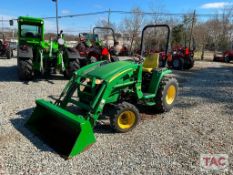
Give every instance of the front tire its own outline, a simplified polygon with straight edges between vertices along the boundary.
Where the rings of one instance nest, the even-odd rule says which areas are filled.
[[[120,61],[118,57],[113,56],[112,58],[111,56],[111,62],[115,62]]]
[[[19,79],[23,81],[27,81],[32,80],[33,76],[34,76],[33,67],[32,59],[31,58],[27,59],[18,58],[18,75]]]
[[[97,62],[97,58],[93,56],[91,56],[90,59],[90,63],[94,63]]]
[[[189,57],[187,61],[186,69],[191,69],[194,65],[194,61],[193,57]]]
[[[138,109],[133,105],[127,102],[122,102],[124,103],[120,103],[113,107],[112,111],[111,109],[110,123],[111,127],[117,132],[124,133],[129,131],[133,129],[139,123],[141,119]]]
[[[177,59],[173,59],[172,64],[172,68],[176,70],[183,70],[184,66],[184,59],[182,58],[175,58]]]
[[[80,64],[78,59],[73,59],[75,60],[69,60],[68,65],[64,73],[64,76],[69,79],[72,77],[74,72],[80,68]]]
[[[12,55],[12,50],[11,49],[7,49],[6,54],[7,59],[11,59]]]
[[[229,56],[226,56],[224,59],[225,63],[229,63],[230,61]]]
[[[159,89],[158,90],[156,98],[156,106],[158,111],[161,112],[166,112],[170,111],[173,107],[176,101],[177,96],[178,92],[178,83],[176,79],[171,77],[166,77],[161,80]]]

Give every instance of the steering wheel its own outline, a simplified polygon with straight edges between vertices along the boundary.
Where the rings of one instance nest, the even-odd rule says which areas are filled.
[[[35,35],[31,32],[26,32],[25,35],[25,37],[28,37],[33,38],[34,36]]]
[[[144,59],[144,57],[138,54],[135,54],[133,57],[133,58],[135,62],[140,64],[143,63]]]

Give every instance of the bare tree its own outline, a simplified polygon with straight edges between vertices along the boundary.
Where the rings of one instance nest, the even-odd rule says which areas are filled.
[[[106,19],[102,19],[98,21],[97,20],[96,26],[101,27],[109,27],[115,29],[113,30],[117,30],[116,24],[111,22]]]
[[[201,50],[201,60],[205,59],[204,58],[204,54],[205,48],[207,44],[209,39],[208,37],[209,29],[205,23],[198,23],[195,28],[194,33],[196,46],[198,50]]]
[[[222,15],[216,14],[215,17],[209,20],[202,25],[205,25],[208,29],[208,36],[210,44],[207,46],[212,46],[213,44],[215,52],[217,50],[222,51],[230,48],[232,42],[232,38],[231,38],[233,31],[232,14],[233,16],[233,8],[231,7],[232,8],[223,9],[223,10],[221,14]]]
[[[134,41],[136,46],[138,46],[139,45],[140,33],[144,20],[144,16],[140,8],[138,7],[132,9],[132,14],[128,17],[124,18],[122,22],[122,29],[121,29],[123,33],[128,33],[129,36],[131,40],[130,43],[130,51],[132,51]]]
[[[220,37],[219,44],[220,48],[225,50],[228,49],[232,42],[231,37],[233,28],[233,24],[231,22],[233,15],[233,7],[228,7],[223,10],[222,17],[222,21],[221,19],[222,25],[222,31]]]
[[[156,24],[163,23],[168,19],[167,16],[161,15],[161,13],[165,12],[165,10],[163,2],[156,2],[156,3],[152,1],[151,3],[150,1],[149,7],[151,10],[152,13],[153,11],[153,15],[151,15],[151,22],[149,23]]]

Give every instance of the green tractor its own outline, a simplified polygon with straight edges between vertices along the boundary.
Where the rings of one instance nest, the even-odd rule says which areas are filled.
[[[54,40],[51,36],[50,41],[45,41],[44,36],[44,23],[43,19],[38,18],[26,17],[18,17],[18,42],[19,42],[17,55],[18,65],[18,75],[21,80],[31,80],[37,74],[44,74],[48,75],[59,71],[69,78],[71,77],[74,71],[80,68],[79,61],[79,53],[75,50],[71,48],[66,47],[65,42],[63,38],[63,32],[62,30]]]
[[[122,133],[132,130],[140,121],[140,114],[135,104],[139,104],[147,106],[152,110],[157,110],[161,112],[166,112],[171,110],[175,103],[178,91],[178,84],[176,79],[171,76],[172,71],[166,68],[158,68],[159,62],[159,54],[153,54],[143,58],[142,56],[129,60],[108,63],[105,61],[96,62],[83,67],[76,71],[66,86],[58,99],[54,103],[41,99],[36,100],[37,105],[28,121],[27,120],[26,126],[48,144],[61,155],[67,158],[71,158],[87,149],[96,141],[93,129],[97,122],[103,119],[109,119],[113,130]],[[167,25],[148,25],[143,30],[141,43],[143,43],[143,34],[149,28],[162,27],[168,30],[168,36],[170,30]],[[79,109],[77,113],[73,112],[69,104],[73,104]]]

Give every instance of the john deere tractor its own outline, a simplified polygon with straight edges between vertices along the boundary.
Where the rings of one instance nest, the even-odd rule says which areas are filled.
[[[171,76],[172,71],[166,68],[158,68],[159,60],[159,54],[152,54],[144,58],[142,55],[131,60],[113,62],[108,64],[104,61],[96,62],[83,67],[76,71],[73,76],[64,89],[59,98],[54,103],[41,99],[36,100],[37,105],[27,123],[27,127],[52,147],[60,154],[66,158],[70,158],[84,151],[96,141],[93,130],[98,120],[109,119],[112,127],[114,131],[122,133],[132,130],[140,121],[140,114],[135,103],[147,106],[152,111],[157,110],[161,112],[166,112],[171,110],[175,103],[178,89],[178,84],[176,79]],[[149,28],[162,27],[168,30],[168,36],[170,31],[168,25],[149,25],[144,28],[142,32],[142,39],[141,43],[143,43],[144,32]],[[76,113],[69,109],[70,103],[78,107]]]
[[[51,37],[49,41],[45,41],[44,36],[44,22],[41,18],[23,17],[18,17],[18,42],[19,42],[17,55],[18,63],[18,75],[21,80],[31,80],[35,74],[48,74],[55,73],[59,71],[64,74],[68,78],[72,76],[73,72],[79,68],[79,53],[73,49],[66,47],[63,37],[62,30],[55,39]]]

